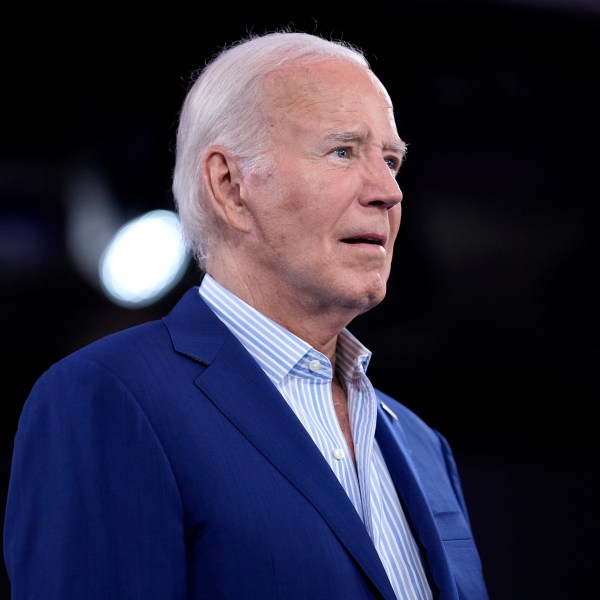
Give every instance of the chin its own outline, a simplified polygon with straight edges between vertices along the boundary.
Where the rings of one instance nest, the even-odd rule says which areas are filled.
[[[379,304],[384,300],[386,293],[386,285],[379,285],[366,290],[364,289],[353,297],[351,303],[353,307],[357,312],[358,315],[366,312],[377,306]]]

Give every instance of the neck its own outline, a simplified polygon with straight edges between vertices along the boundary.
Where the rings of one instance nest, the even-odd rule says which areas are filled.
[[[335,357],[338,335],[356,315],[356,311],[343,310],[338,306],[333,307],[323,304],[303,302],[293,295],[280,290],[272,290],[256,281],[254,285],[245,279],[239,278],[225,277],[220,273],[207,270],[214,279],[242,300],[298,337],[329,358],[335,369]]]

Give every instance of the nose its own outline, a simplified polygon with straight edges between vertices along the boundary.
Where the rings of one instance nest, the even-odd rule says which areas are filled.
[[[403,194],[396,179],[393,171],[389,169],[385,161],[378,160],[383,167],[373,167],[369,170],[361,199],[361,205],[379,207],[388,210],[402,202]]]

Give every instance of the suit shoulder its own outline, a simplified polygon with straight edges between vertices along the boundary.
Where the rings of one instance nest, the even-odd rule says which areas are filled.
[[[383,402],[386,406],[404,422],[410,422],[420,427],[427,429],[431,429],[431,427],[414,411],[396,399],[376,388],[374,389],[379,402]]]
[[[384,404],[399,420],[407,437],[413,441],[420,440],[420,443],[426,443],[437,448],[441,446],[447,451],[449,451],[449,444],[445,437],[440,431],[433,427],[414,411],[391,396],[378,389],[374,389],[379,402]]]
[[[164,337],[168,338],[167,328],[161,318],[136,325],[110,333],[93,341],[72,353],[71,356],[79,357],[94,356],[125,352],[130,352],[137,349],[145,348],[149,343],[157,341]]]
[[[123,362],[130,363],[136,359],[136,357],[159,353],[172,348],[172,344],[169,329],[168,321],[171,316],[192,309],[186,308],[199,298],[196,286],[187,291],[166,316],[148,321],[112,332],[85,345],[59,360],[56,364],[61,364],[85,360],[115,363]]]
[[[153,320],[110,333],[79,348],[59,359],[50,365],[42,377],[48,373],[63,370],[68,371],[85,363],[101,365],[110,370],[118,371],[134,364],[145,356],[162,352],[172,344],[166,327],[162,320]]]

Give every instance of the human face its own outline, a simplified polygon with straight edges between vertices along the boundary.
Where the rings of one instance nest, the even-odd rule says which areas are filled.
[[[378,304],[384,298],[392,260],[393,246],[400,226],[402,194],[395,178],[404,156],[405,146],[397,133],[390,99],[380,82],[367,69],[338,60],[327,60],[307,67],[289,67],[271,76],[268,87],[267,116],[273,167],[267,175],[253,175],[248,182],[248,198],[254,221],[253,247],[244,260],[252,278],[260,282],[266,304],[279,306],[293,315],[340,313],[346,321]]]

